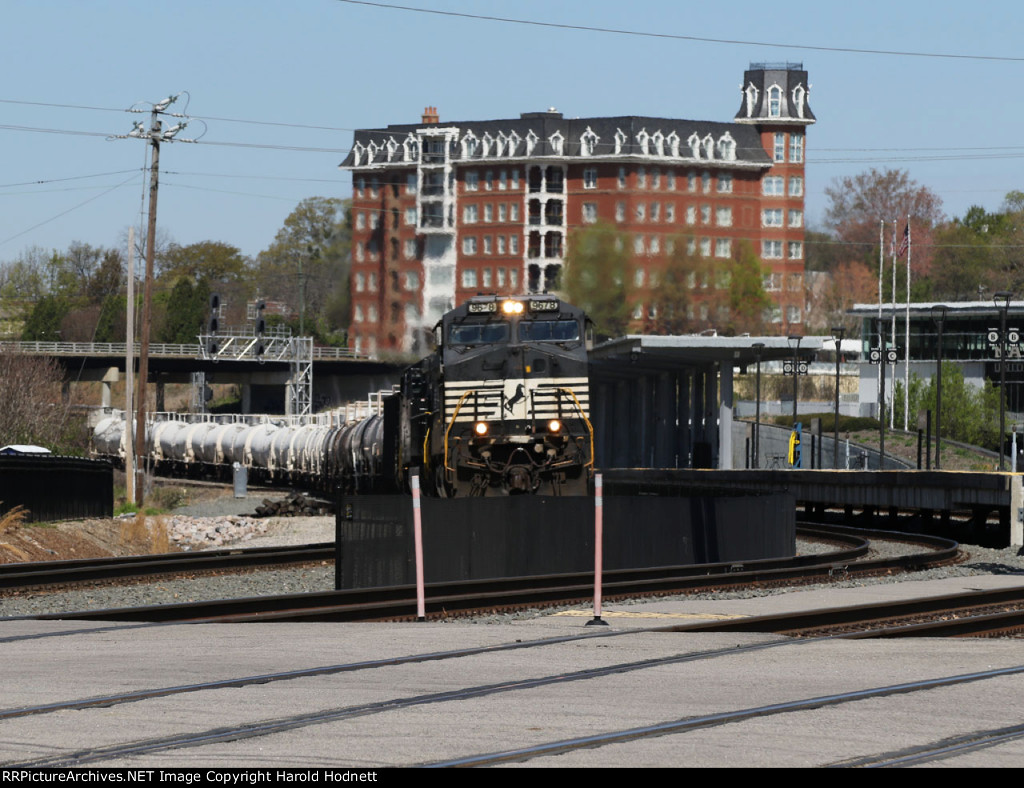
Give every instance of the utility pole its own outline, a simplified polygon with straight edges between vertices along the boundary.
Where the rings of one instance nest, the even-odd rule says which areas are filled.
[[[179,94],[167,98],[153,105],[151,112],[151,126],[147,132],[141,122],[135,122],[133,132],[118,138],[130,137],[148,140],[152,147],[150,173],[150,187],[148,221],[148,230],[139,359],[138,388],[136,408],[135,457],[140,470],[144,470],[143,460],[146,446],[146,387],[148,380],[148,357],[152,299],[152,285],[154,266],[159,164],[159,146],[162,141],[170,142],[188,123],[183,121],[164,132],[160,117],[177,98]],[[143,502],[144,490],[141,478],[134,491],[134,502],[141,507]],[[130,414],[126,414],[126,422],[130,420]],[[195,140],[178,140],[188,142]]]

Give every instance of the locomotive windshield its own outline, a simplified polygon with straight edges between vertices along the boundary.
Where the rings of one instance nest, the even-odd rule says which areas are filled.
[[[525,321],[519,323],[519,341],[554,341],[559,342],[579,340],[580,336],[579,326],[577,320],[549,320]]]
[[[451,327],[449,340],[451,345],[472,345],[502,343],[507,343],[509,338],[509,324],[505,322],[477,323],[462,323]]]

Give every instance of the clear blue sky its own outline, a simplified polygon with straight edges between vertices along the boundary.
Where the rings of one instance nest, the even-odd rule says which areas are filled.
[[[1013,0],[974,3],[932,2],[686,2],[679,0],[515,0],[403,0],[407,6],[542,22],[751,43],[730,43],[618,34],[434,15],[327,0],[2,0],[4,85],[0,88],[0,261],[12,260],[29,246],[63,250],[73,241],[115,246],[143,209],[145,144],[137,140],[106,140],[106,135],[127,133],[141,116],[122,112],[184,90],[190,93],[188,138],[202,135],[200,144],[171,144],[161,148],[160,229],[177,243],[222,240],[252,256],[266,248],[290,211],[308,195],[350,197],[351,177],[336,168],[352,141],[352,128],[418,121],[425,105],[437,106],[442,121],[499,118],[554,106],[569,116],[634,114],[730,121],[740,105],[739,84],[750,61],[800,61],[810,74],[810,104],[819,121],[807,131],[808,216],[812,225],[823,215],[825,185],[838,177],[872,168],[900,167],[941,196],[948,216],[962,215],[972,203],[996,210],[1007,190],[1024,189],[1021,161],[1024,6]],[[859,53],[835,50],[878,50],[1000,58],[1004,60]]]

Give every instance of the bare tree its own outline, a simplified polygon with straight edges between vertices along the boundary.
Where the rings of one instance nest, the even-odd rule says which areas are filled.
[[[59,445],[67,424],[68,410],[62,401],[62,386],[63,374],[60,365],[52,359],[15,352],[0,351],[0,402],[4,403],[0,411],[0,441],[4,444],[34,444],[53,449]]]

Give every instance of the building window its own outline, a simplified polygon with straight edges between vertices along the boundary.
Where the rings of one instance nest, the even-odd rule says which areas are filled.
[[[666,203],[665,208],[665,221],[669,223],[675,223],[675,203]]]
[[[762,193],[766,196],[784,196],[785,180],[782,176],[765,176],[762,181]]]
[[[377,292],[377,277],[376,273],[370,273],[368,277],[368,286],[367,288],[369,292]]]
[[[700,254],[702,257],[706,257],[710,256],[711,252],[711,242],[709,238],[702,238],[700,242]]]
[[[716,239],[715,244],[715,258],[729,258],[731,255],[731,243],[730,239]]]
[[[782,241],[778,240],[764,240],[762,243],[762,257],[765,259],[778,259],[782,258]]]
[[[804,157],[803,148],[804,150],[804,134],[795,133],[790,135],[790,162],[795,163],[803,163]]]
[[[787,319],[790,324],[796,324],[801,322],[801,311],[799,307],[793,306],[789,306],[787,309]]]
[[[803,195],[803,178],[798,176],[789,178],[789,195],[793,197],[798,197]]]
[[[519,173],[517,169],[512,169],[510,175],[510,185],[512,189],[519,189]]]
[[[796,241],[788,242],[788,258],[791,259],[798,260],[803,258],[803,246],[802,242]]]
[[[619,167],[618,172],[618,189],[625,189],[627,185],[627,171],[625,167]]]
[[[731,207],[718,207],[716,210],[716,223],[718,226],[727,227],[732,226],[733,220]]]
[[[476,254],[477,248],[477,239],[474,237],[467,237],[463,239],[462,248],[463,253],[467,255],[472,255]]]
[[[407,226],[415,226],[417,221],[416,208],[411,206],[410,208],[406,208],[404,221]]]
[[[506,237],[502,235],[497,236],[497,252],[500,256],[506,253]]]
[[[634,254],[638,255],[642,255],[645,250],[644,244],[644,240],[643,236],[638,235],[634,237]]]
[[[597,189],[597,168],[585,168],[583,174],[583,183],[585,189]]]
[[[372,212],[369,216],[369,225],[371,230],[375,230],[379,228],[380,217],[377,212]]]
[[[519,203],[512,203],[510,206],[510,221],[519,221]]]
[[[702,192],[706,194],[711,191],[711,177],[710,172],[704,171],[701,175],[701,180]]]
[[[365,229],[366,224],[365,215],[363,212],[358,212],[356,215],[356,229],[361,230]]]
[[[644,287],[645,272],[643,268],[637,268],[634,273],[634,285],[637,287]]]
[[[494,180],[494,175],[493,171],[489,170],[485,174],[485,189],[489,191],[493,190]]]
[[[598,216],[597,212],[598,208],[597,203],[583,203],[582,206],[583,221],[586,223],[596,223]]]
[[[489,268],[484,268],[481,272],[481,286],[485,288],[490,288],[492,285],[492,270]]]
[[[661,173],[659,168],[652,168],[651,177],[652,175],[652,189],[656,190],[660,189]]]
[[[497,283],[498,287],[504,287],[506,283],[506,268],[497,268]]]
[[[462,287],[467,288],[473,288],[477,287],[477,273],[475,269],[466,268],[462,270],[461,279]]]
[[[493,206],[490,204],[486,204],[484,207],[484,221],[489,223],[493,221]]]
[[[509,237],[509,250],[510,254],[518,254],[518,235],[513,235]],[[512,281],[514,287],[516,282]]]
[[[378,311],[376,305],[371,304],[368,308],[367,317],[368,322],[376,323],[378,319]]]
[[[365,275],[362,273],[357,273],[355,277],[355,292],[363,292],[365,288]]]
[[[404,244],[404,255],[406,259],[413,259],[416,255],[416,241],[413,239],[407,239]]]
[[[762,226],[767,227],[783,227],[783,209],[764,209],[762,212]]]
[[[768,115],[772,118],[777,118],[781,116],[781,103],[782,91],[779,86],[774,85],[768,89]]]
[[[478,205],[466,205],[463,210],[463,222],[468,224],[477,222],[479,217]]]
[[[661,207],[659,202],[652,202],[650,206],[650,219],[652,222],[656,222],[660,221],[660,209]]]
[[[694,225],[696,222],[696,207],[692,205],[686,207],[686,225]]]
[[[364,197],[365,187],[365,178],[360,177],[356,181],[356,195],[359,197]]]
[[[493,253],[492,238],[491,236],[485,236],[483,239],[483,253],[489,255]]]
[[[732,193],[733,189],[733,177],[732,173],[721,173],[718,175],[717,190],[720,193]]]
[[[499,175],[498,186],[499,190],[507,190],[508,186],[508,175],[506,170],[500,170]]]
[[[499,222],[506,222],[508,218],[508,207],[506,203],[501,203],[498,207],[498,218]]]
[[[696,254],[697,245],[696,244],[696,240],[691,237],[687,239],[687,254],[692,256],[692,255]],[[692,287],[694,286],[690,285]]]
[[[790,292],[799,292],[802,288],[802,274],[792,274],[788,277],[787,288]]]
[[[466,191],[477,191],[479,183],[479,173],[475,171],[467,171],[465,175],[465,187]]]
[[[701,206],[701,223],[706,225],[711,223],[711,206],[706,204]]]
[[[621,222],[625,221],[626,209],[626,203],[622,201],[616,202],[615,214],[615,218],[616,222]]]
[[[666,175],[667,187],[668,191],[674,191],[676,188],[676,176],[674,170],[669,170]]]
[[[635,211],[636,221],[641,222],[645,221],[646,217],[646,203],[638,203],[635,207]]]
[[[660,236],[652,236],[649,241],[648,249],[650,255],[655,255],[659,254],[661,250],[660,243]]]
[[[786,158],[786,148],[785,141],[786,135],[783,133],[774,133],[774,147],[773,158],[774,162],[785,162]]]
[[[637,187],[641,189],[646,188],[647,181],[646,168],[641,166],[637,168]]]
[[[408,272],[404,274],[403,281],[403,286],[404,290],[412,292],[420,289],[420,282],[418,273],[414,272]]]
[[[697,186],[697,181],[696,172],[690,171],[687,176],[688,192],[696,192]]]
[[[798,228],[803,225],[803,212],[800,210],[790,210],[788,213],[788,219],[789,227]]]
[[[356,304],[354,311],[354,318],[355,322],[360,323],[364,322],[364,311],[362,305]]]

